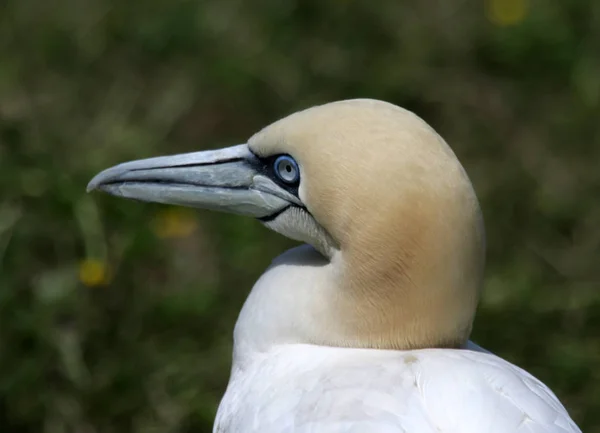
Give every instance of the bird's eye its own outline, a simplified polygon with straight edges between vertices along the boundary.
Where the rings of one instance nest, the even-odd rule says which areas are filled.
[[[284,182],[290,184],[297,182],[299,180],[300,174],[298,165],[295,160],[291,157],[286,155],[282,155],[277,158],[274,163],[274,170],[277,176]]]

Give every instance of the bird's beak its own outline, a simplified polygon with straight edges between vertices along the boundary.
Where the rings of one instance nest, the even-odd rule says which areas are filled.
[[[279,187],[262,174],[262,163],[249,149],[245,144],[222,149],[152,158],[127,162],[102,171],[91,180],[87,187],[88,191],[98,189],[113,195],[138,200],[224,211],[259,218],[267,218],[281,212],[291,205],[295,197]]]

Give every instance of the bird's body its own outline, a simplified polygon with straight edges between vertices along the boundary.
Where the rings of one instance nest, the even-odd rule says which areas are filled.
[[[228,388],[220,406],[214,431],[218,433],[345,433],[349,432],[388,433],[498,433],[515,432],[574,433],[579,431],[553,393],[541,382],[523,370],[494,355],[465,349],[426,349],[403,351],[324,347],[315,345],[283,344],[246,359],[243,366],[234,366]]]
[[[485,244],[482,215],[471,182],[451,149],[435,131],[414,114],[390,104],[371,100],[351,100],[322,105],[288,116],[257,133],[245,144],[218,150],[129,162],[103,171],[88,185],[127,198],[229,211],[254,217],[272,230],[307,244],[279,256],[253,287],[235,326],[232,377],[216,417],[215,433],[363,433],[581,433],[549,388],[526,372],[471,343],[469,337],[483,279]]]

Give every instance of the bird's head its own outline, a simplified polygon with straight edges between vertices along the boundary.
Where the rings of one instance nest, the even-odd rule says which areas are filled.
[[[325,339],[306,337],[312,342],[359,347],[402,348],[463,345],[469,335],[481,285],[485,246],[482,218],[476,197],[468,177],[453,152],[435,131],[414,114],[391,104],[372,100],[349,100],[322,105],[293,114],[270,125],[250,138],[247,143],[219,150],[199,152],[127,162],[101,172],[90,182],[88,189],[99,189],[114,195],[141,200],[225,211],[255,217],[276,232],[311,245],[333,266],[335,290],[328,301],[333,306],[325,312],[339,326]]]

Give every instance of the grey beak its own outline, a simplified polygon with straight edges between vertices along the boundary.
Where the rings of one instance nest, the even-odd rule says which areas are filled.
[[[279,213],[291,205],[289,194],[279,189],[261,174],[261,161],[251,152],[246,144],[223,149],[152,158],[123,163],[103,171],[94,177],[87,186],[88,192],[95,189],[101,190],[113,195],[137,200],[217,210],[260,218],[265,218]]]

